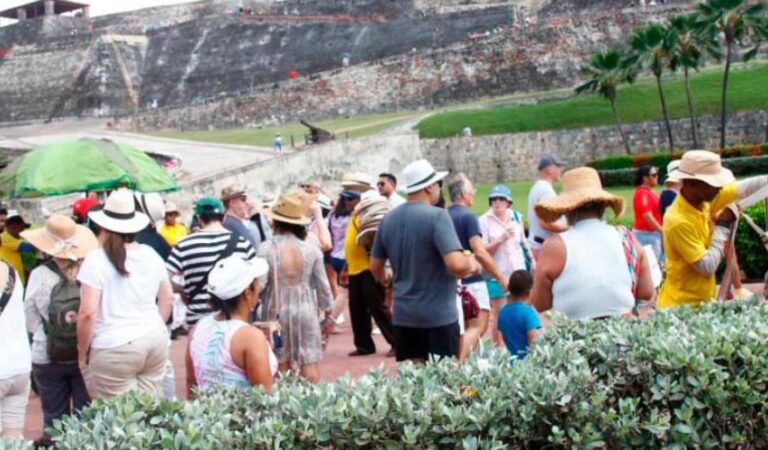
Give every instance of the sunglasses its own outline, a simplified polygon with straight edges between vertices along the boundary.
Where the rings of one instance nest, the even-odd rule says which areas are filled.
[[[379,181],[378,183],[377,181],[377,187],[382,187],[386,185],[387,184],[383,181]]]
[[[660,175],[656,172],[652,173],[650,173],[649,176],[653,177],[657,177]]]

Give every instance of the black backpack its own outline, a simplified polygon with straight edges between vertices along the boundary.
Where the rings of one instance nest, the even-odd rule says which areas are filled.
[[[47,337],[47,353],[52,362],[69,362],[78,360],[76,325],[77,316],[80,305],[80,285],[75,281],[69,282],[54,261],[50,261],[44,264],[60,278],[59,282],[52,288],[48,310],[48,321],[43,321],[44,331]]]

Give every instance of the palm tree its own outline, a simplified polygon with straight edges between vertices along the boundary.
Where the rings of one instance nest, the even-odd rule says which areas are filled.
[[[768,8],[768,4],[761,2],[749,5],[747,0],[706,0],[699,5],[703,25],[717,32],[725,47],[725,64],[722,88],[721,111],[721,135],[720,146],[724,149],[726,141],[727,109],[727,93],[730,70],[736,45],[754,44],[753,48],[745,53],[742,58],[745,62],[755,57],[759,48],[760,41],[768,39],[768,24],[766,23],[765,12]]]
[[[666,127],[670,152],[674,149],[674,142],[661,80],[664,70],[670,66],[670,60],[676,43],[677,33],[659,24],[651,24],[634,32],[629,41],[631,49],[633,53],[629,60],[634,64],[638,64],[638,69],[649,68],[656,80],[662,114]]]
[[[596,92],[610,102],[613,117],[627,154],[631,154],[631,150],[617,113],[616,105],[617,89],[620,84],[633,82],[636,74],[620,50],[612,50],[602,53],[596,53],[589,64],[581,68],[581,75],[588,81],[574,89],[577,94],[588,92]]]
[[[693,98],[691,93],[689,80],[690,70],[698,71],[703,64],[705,53],[714,59],[719,60],[723,57],[719,49],[718,42],[711,28],[700,27],[700,19],[697,13],[688,15],[678,16],[669,19],[669,29],[678,35],[669,63],[670,70],[675,71],[682,67],[686,95],[691,125],[691,131],[694,148],[699,148],[697,115]]]

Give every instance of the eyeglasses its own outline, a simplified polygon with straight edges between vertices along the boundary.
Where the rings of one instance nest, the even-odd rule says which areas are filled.
[[[497,201],[501,201],[510,202],[510,203],[512,202],[503,197],[493,197],[489,199],[492,202]]]

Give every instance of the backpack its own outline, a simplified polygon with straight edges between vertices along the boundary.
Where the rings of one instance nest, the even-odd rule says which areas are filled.
[[[47,353],[52,362],[69,362],[78,360],[76,325],[76,321],[80,303],[80,285],[75,281],[69,282],[54,261],[50,261],[44,265],[59,276],[59,282],[52,288],[48,310],[48,321],[43,321],[44,331],[47,337]]]

